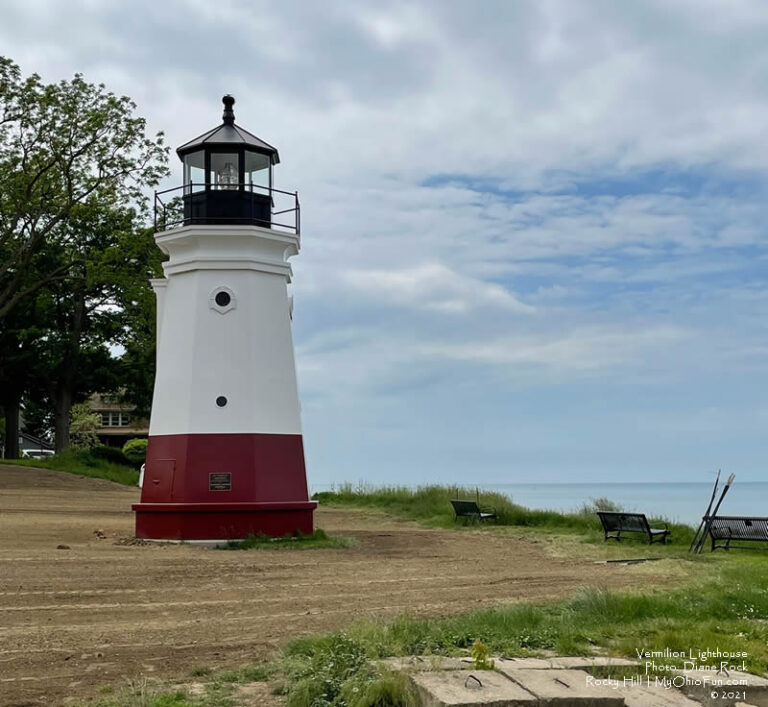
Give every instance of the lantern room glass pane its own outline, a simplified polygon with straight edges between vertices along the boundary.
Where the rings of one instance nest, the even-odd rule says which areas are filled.
[[[184,193],[186,194],[205,190],[205,183],[204,152],[200,151],[191,153],[185,156],[183,161],[184,169]]]
[[[270,169],[271,161],[269,156],[260,153],[247,151],[245,155],[245,177],[246,189],[255,193],[259,193],[269,195],[271,186],[271,174]]]
[[[237,189],[240,182],[240,175],[239,156],[236,152],[228,153],[220,152],[222,153],[211,153],[210,158],[211,171],[210,176],[211,189]]]

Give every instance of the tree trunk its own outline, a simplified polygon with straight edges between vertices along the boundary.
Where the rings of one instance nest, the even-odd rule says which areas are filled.
[[[5,441],[4,458],[9,459],[18,459],[20,455],[19,434],[19,425],[20,397],[4,402],[3,407],[4,411],[6,428]]]
[[[64,354],[62,362],[59,368],[54,395],[54,407],[55,453],[64,452],[70,445],[70,416],[76,390],[76,385],[75,381],[81,342],[81,337],[85,321],[85,296],[82,290],[78,289],[74,295],[71,328],[69,334],[69,344]]]
[[[72,393],[69,386],[62,382],[57,386],[54,403],[54,425],[55,439],[54,448],[56,454],[65,451],[70,445],[70,415],[72,404]]]

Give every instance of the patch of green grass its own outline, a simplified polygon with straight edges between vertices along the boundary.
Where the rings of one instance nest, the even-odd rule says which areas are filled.
[[[306,639],[300,639],[289,645],[283,667],[287,678],[286,707],[313,707],[320,705],[351,707],[374,707],[381,704],[390,707],[410,707],[417,704],[412,688],[406,677],[378,668],[370,662],[368,647],[361,641],[342,632]]]
[[[44,459],[0,460],[0,463],[48,469],[56,471],[60,471],[87,477],[104,479],[124,485],[135,486],[138,482],[139,472],[129,467],[97,457],[85,450],[70,449],[61,453]]]
[[[414,488],[399,486],[379,487],[345,484],[336,490],[315,493],[313,498],[323,505],[381,510],[395,516],[416,521],[429,526],[447,528],[465,525],[487,528],[509,526],[583,535],[585,540],[592,542],[603,542],[603,534],[599,520],[596,514],[596,510],[622,510],[618,505],[605,498],[597,498],[570,513],[551,510],[530,509],[515,503],[508,496],[499,493],[468,488],[433,485]],[[465,518],[456,523],[450,501],[454,499],[479,500],[479,506],[495,508],[498,517],[496,521],[488,521],[482,524],[473,524]],[[673,545],[688,547],[694,531],[690,526],[670,523]],[[636,539],[629,535],[621,544],[640,544],[644,540],[638,535]],[[665,522],[663,518],[650,517],[652,527]]]
[[[185,689],[170,686],[144,677],[127,681],[118,691],[111,685],[104,686],[99,692],[110,697],[87,703],[91,707],[233,707],[236,698],[237,686],[269,680],[279,668],[269,661],[241,666],[236,669],[217,673],[208,666],[197,666],[190,671],[190,675],[203,683],[197,690]]]
[[[388,656],[423,655],[464,655],[478,639],[494,653],[510,656],[535,655],[547,650],[562,655],[584,655],[598,652],[637,659],[637,650],[706,651],[747,652],[746,667],[751,671],[763,675],[768,664],[768,557],[755,554],[708,558],[709,577],[704,581],[690,582],[676,590],[624,593],[597,588],[586,588],[570,599],[549,603],[527,602],[440,619],[430,619],[403,615],[393,620],[368,620],[354,624],[346,632],[303,637],[292,641],[284,651],[285,672],[290,676],[288,707],[309,707],[315,704],[357,704],[343,702],[353,685],[383,679],[369,661]],[[404,696],[382,704],[409,704]]]
[[[195,701],[183,690],[167,690],[158,683],[142,677],[128,680],[113,696],[88,703],[89,707],[206,707],[214,707]]]
[[[354,539],[346,537],[329,535],[319,528],[314,530],[312,534],[306,535],[298,531],[293,534],[289,534],[279,538],[273,538],[265,534],[249,535],[244,541],[230,541],[218,548],[223,550],[280,549],[345,548],[354,544]]]
[[[215,682],[234,684],[246,684],[256,682],[266,682],[276,671],[276,666],[270,663],[259,663],[241,666],[235,670],[220,672],[213,677]]]

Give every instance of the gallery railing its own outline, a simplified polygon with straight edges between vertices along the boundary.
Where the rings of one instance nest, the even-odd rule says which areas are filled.
[[[298,193],[285,191],[265,186],[248,183],[217,185],[189,183],[154,193],[154,231],[158,232],[189,225],[202,224],[224,224],[253,225],[300,234],[300,206]]]

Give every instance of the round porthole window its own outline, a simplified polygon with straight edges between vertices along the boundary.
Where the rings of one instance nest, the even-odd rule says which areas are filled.
[[[216,404],[218,407],[222,407],[226,406],[228,401],[226,397],[224,396],[220,396],[216,398]]]
[[[236,300],[235,293],[229,288],[221,285],[211,292],[209,296],[209,307],[220,314],[224,314],[236,308]]]

